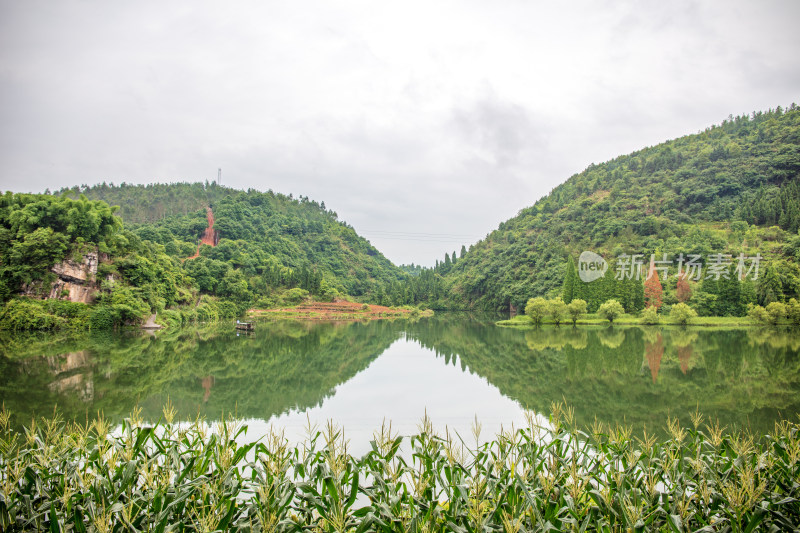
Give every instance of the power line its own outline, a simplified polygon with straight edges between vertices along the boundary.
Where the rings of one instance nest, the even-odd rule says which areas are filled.
[[[364,233],[376,234],[390,236],[404,236],[446,238],[481,238],[474,234],[460,234],[438,233],[409,232],[395,231],[367,230],[363,230]]]
[[[374,230],[362,229],[361,234],[369,234],[384,237],[420,238],[423,239],[432,238],[455,239],[479,239],[485,237],[475,234],[436,233],[426,232],[412,232],[402,231],[380,230]]]
[[[428,242],[451,243],[465,243],[466,241],[459,239],[447,239],[425,238],[403,237],[374,236],[373,239],[390,240],[401,240],[421,242]]]
[[[422,242],[443,243],[462,243],[477,241],[486,237],[484,236],[461,234],[446,234],[428,233],[406,232],[372,231],[361,231],[361,235],[368,238],[384,240],[398,240]]]

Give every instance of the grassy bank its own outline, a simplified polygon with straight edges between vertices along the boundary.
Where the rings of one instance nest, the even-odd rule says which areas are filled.
[[[433,310],[423,310],[410,306],[404,306],[390,307],[371,304],[343,301],[333,303],[311,301],[290,307],[267,309],[250,309],[247,313],[247,319],[263,318],[276,319],[325,320],[340,320],[344,321],[410,318],[414,319],[421,317],[433,316]]]
[[[759,326],[764,325],[755,322],[748,317],[701,317],[692,318],[688,325],[695,326],[718,327],[740,327]],[[527,315],[518,315],[510,319],[497,321],[495,325],[511,327],[537,327]],[[614,319],[613,325],[646,325],[642,318],[631,314],[624,314]],[[594,314],[588,314],[577,321],[576,325],[609,325],[609,321]],[[663,316],[657,325],[679,325],[667,316]],[[542,325],[556,325],[554,321],[549,317],[542,320]],[[569,320],[559,323],[563,326],[571,326],[572,322]],[[789,321],[779,322],[779,325],[790,325]]]
[[[31,422],[24,434],[12,432],[7,411],[0,413],[0,527],[5,531],[165,531],[170,528],[186,531],[524,531],[536,529],[643,530],[789,530],[800,521],[800,425],[788,421],[777,424],[773,434],[758,438],[744,434],[726,434],[725,429],[696,415],[687,428],[674,420],[666,421],[672,438],[662,442],[650,437],[633,440],[629,429],[596,427],[588,434],[571,429],[572,411],[554,404],[553,428],[539,428],[530,416],[528,427],[499,435],[489,443],[470,445],[454,435],[435,435],[429,421],[423,420],[416,435],[401,438],[385,426],[376,432],[371,451],[360,458],[349,455],[343,433],[331,424],[321,431],[310,430],[307,440],[294,447],[275,432],[257,441],[242,445],[246,428],[234,420],[216,424],[211,432],[205,423],[175,424],[171,407],[164,408],[164,424],[145,427],[135,413],[113,432],[102,419],[82,426],[54,420]]]

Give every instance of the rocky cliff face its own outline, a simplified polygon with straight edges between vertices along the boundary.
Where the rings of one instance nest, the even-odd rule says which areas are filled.
[[[103,257],[96,251],[91,251],[84,254],[80,262],[68,259],[51,267],[51,272],[57,276],[48,289],[39,282],[23,287],[23,294],[29,296],[50,299],[62,299],[74,302],[92,303],[95,299],[99,286],[97,279],[97,270],[99,262]]]
[[[80,264],[68,259],[52,267],[51,271],[59,277],[52,285],[48,298],[62,298],[74,302],[93,303],[98,286],[96,279],[99,257],[97,251],[85,253]]]

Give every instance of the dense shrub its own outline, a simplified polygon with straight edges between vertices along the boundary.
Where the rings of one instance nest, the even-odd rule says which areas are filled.
[[[597,313],[600,317],[605,319],[612,323],[615,319],[624,314],[624,307],[616,300],[612,299],[603,303],[598,309]]]
[[[86,329],[90,323],[91,309],[87,304],[56,300],[36,300],[24,298],[18,298],[6,303],[0,319],[0,329],[17,330],[31,330]]]
[[[641,313],[641,323],[648,325],[654,325],[658,324],[660,320],[658,312],[658,308],[654,306],[650,306],[645,308]]]
[[[184,319],[182,313],[177,310],[162,310],[158,315],[158,322],[163,325],[170,327],[179,327],[184,324]]]
[[[765,324],[769,322],[769,315],[766,311],[765,308],[759,305],[754,305],[750,304],[748,311],[748,317],[755,322],[761,324]]]
[[[787,306],[781,302],[772,302],[766,305],[766,311],[769,317],[770,324],[777,324],[786,318],[788,313]]]
[[[218,315],[220,319],[229,318],[234,318],[240,315],[240,309],[235,303],[228,301],[219,301],[217,305],[218,309]]]
[[[796,299],[792,298],[787,305],[787,311],[788,317],[791,322],[796,325],[800,325],[800,303]]]
[[[697,316],[697,312],[686,304],[684,303],[676,303],[670,310],[670,317],[673,322],[683,325],[690,323]]]
[[[297,304],[309,297],[309,293],[307,290],[300,288],[293,288],[288,290],[283,294],[282,299],[284,303],[291,304]]]

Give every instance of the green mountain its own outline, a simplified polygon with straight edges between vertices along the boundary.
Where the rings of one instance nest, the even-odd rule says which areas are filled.
[[[119,207],[117,213],[137,237],[163,245],[170,256],[181,259],[192,256],[208,224],[206,208],[211,206],[217,239],[216,246],[201,246],[198,258],[185,261],[185,268],[202,292],[240,301],[265,299],[264,304],[270,304],[269,294],[276,288],[300,288],[329,299],[340,293],[358,297],[367,297],[388,283],[404,279],[405,275],[350,226],[339,220],[336,213],[326,209],[324,202],[320,204],[305,197],[294,198],[270,191],[263,193],[255,190],[241,191],[206,183],[187,183],[113,186],[104,183],[98,186],[66,189],[56,193],[71,197],[82,194],[93,200],[100,200]]]
[[[712,254],[731,254],[727,274],[733,275],[739,253],[750,259],[760,253],[760,278],[738,288],[750,298],[737,304],[735,315],[751,300],[760,303],[797,297],[800,290],[800,239],[796,236],[800,225],[800,108],[793,104],[788,110],[779,109],[730,118],[702,132],[643,149],[588,168],[564,182],[534,204],[503,223],[485,239],[475,244],[462,258],[448,257],[431,271],[410,281],[406,291],[413,301],[423,301],[436,307],[499,309],[522,308],[530,296],[561,295],[569,258],[576,262],[581,251],[594,251],[609,260],[608,283],[598,283],[592,287],[605,286],[606,296],[622,298],[620,291],[633,295],[641,287],[614,288],[614,279],[619,273],[613,260],[623,254],[642,254],[646,271],[652,254],[659,260],[665,252],[673,262],[681,254],[698,254],[707,265]],[[661,279],[669,301],[674,302],[675,263],[668,280]],[[713,308],[708,298],[697,305]],[[696,283],[695,294],[702,292],[703,283]],[[701,279],[710,272],[703,268]],[[712,294],[709,280],[706,289]]]
[[[17,328],[36,321],[33,330],[87,322],[100,326],[139,321],[155,311],[173,322],[233,315],[251,305],[266,307],[296,302],[311,294],[328,301],[344,294],[381,305],[422,304],[436,308],[521,310],[530,297],[542,296],[586,299],[592,312],[604,300],[616,297],[629,312],[643,307],[646,291],[642,278],[633,276],[636,261],[646,276],[651,257],[666,264],[658,281],[665,306],[686,300],[703,315],[742,315],[750,303],[767,304],[800,296],[800,107],[789,107],[729,119],[706,130],[586,168],[469,248],[448,255],[432,269],[396,266],[321,203],[267,191],[239,191],[209,183],[81,186],[43,195],[6,194],[0,198],[0,299],[10,302],[0,317],[3,326]],[[78,289],[71,278],[52,269],[69,259],[88,267],[94,250],[99,302],[91,312],[57,302]],[[591,284],[578,281],[575,264],[582,251],[593,251],[609,262],[604,277]],[[677,289],[677,272],[691,256],[702,262],[687,286]],[[44,310],[13,298],[21,292],[50,298]]]
[[[106,328],[124,324],[140,324],[153,313],[171,324],[235,317],[250,306],[269,307],[298,303],[311,295],[327,302],[344,295],[370,300],[382,295],[385,287],[408,277],[348,225],[338,220],[336,213],[305,197],[296,198],[270,192],[239,191],[210,184],[182,183],[167,185],[106,185],[65,189],[52,194],[5,194],[0,197],[0,300],[6,304],[0,312],[0,329]]]

